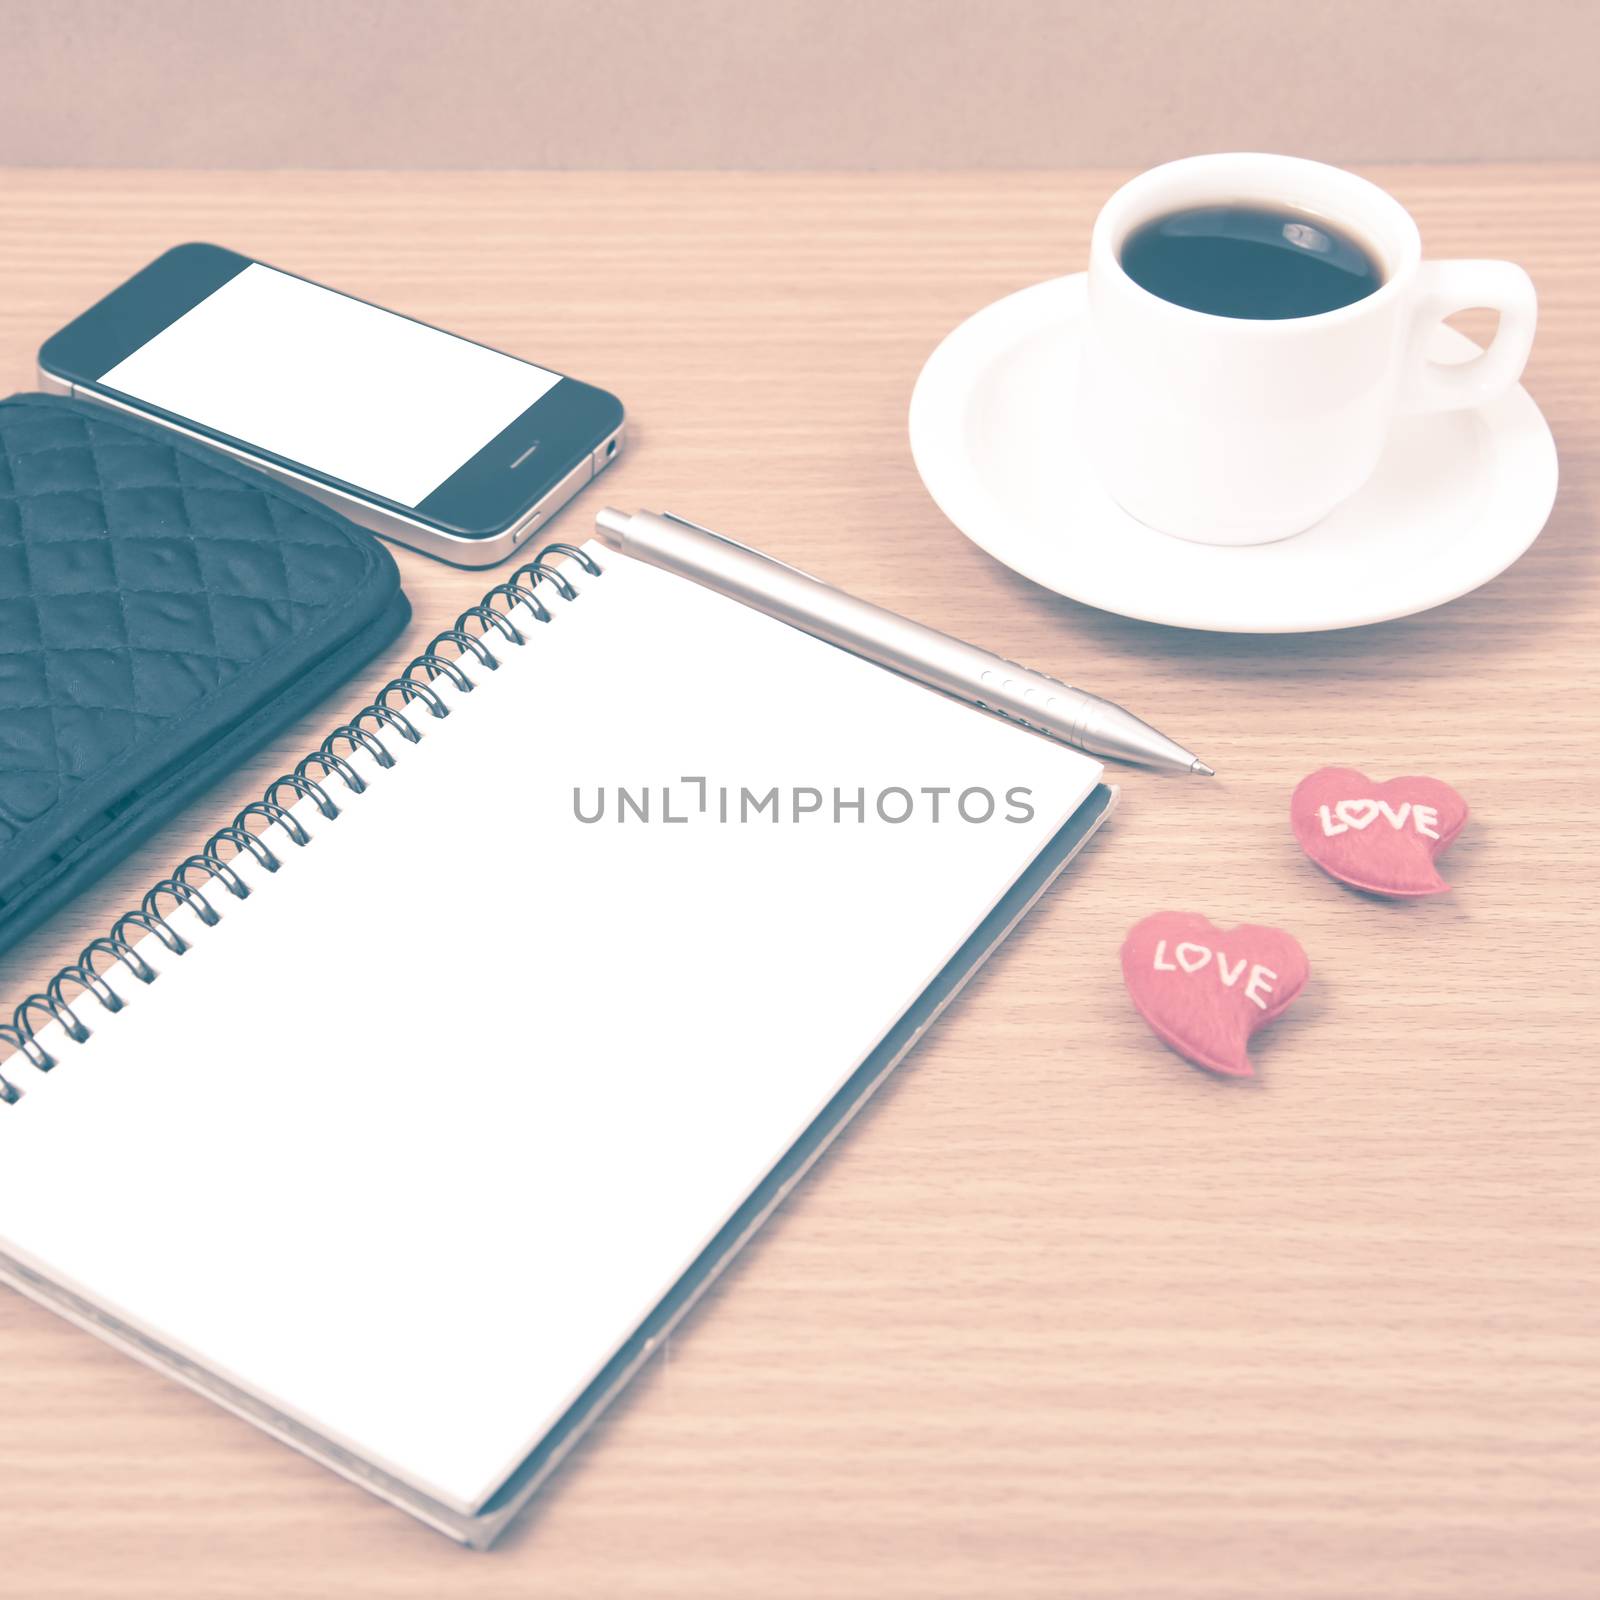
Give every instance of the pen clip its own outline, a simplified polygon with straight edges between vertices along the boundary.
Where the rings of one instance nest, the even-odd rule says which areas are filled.
[[[669,511],[658,513],[663,519],[694,530],[787,570],[813,582],[824,583],[822,579],[774,556],[768,552],[757,550],[734,539]]]

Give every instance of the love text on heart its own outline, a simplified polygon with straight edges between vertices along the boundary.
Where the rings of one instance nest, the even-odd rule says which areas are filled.
[[[1156,942],[1153,960],[1153,970],[1194,975],[1213,963],[1218,979],[1225,988],[1233,989],[1244,976],[1243,997],[1263,1011],[1268,1009],[1267,1000],[1279,975],[1276,971],[1242,957],[1232,966],[1223,950],[1188,941],[1178,941],[1172,952],[1172,959],[1167,959],[1167,941],[1163,939]]]
[[[1402,831],[1409,821],[1415,832],[1424,837],[1436,840],[1441,837],[1438,831],[1439,817],[1437,809],[1428,805],[1402,802],[1397,808],[1385,800],[1375,798],[1341,800],[1332,807],[1326,804],[1319,806],[1318,813],[1324,836],[1331,837],[1349,832],[1363,830],[1381,817],[1396,831]]]

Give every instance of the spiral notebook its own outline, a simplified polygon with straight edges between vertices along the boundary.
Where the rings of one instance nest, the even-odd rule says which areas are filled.
[[[906,681],[718,595],[592,545],[550,552],[493,591],[398,679],[18,1010],[0,1061],[0,1276],[459,1540],[485,1546],[1093,830],[1109,803],[1097,763]]]

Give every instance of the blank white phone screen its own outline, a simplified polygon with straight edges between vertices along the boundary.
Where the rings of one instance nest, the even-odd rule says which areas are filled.
[[[99,378],[105,386],[405,506],[415,506],[559,382],[560,375],[253,262]]]

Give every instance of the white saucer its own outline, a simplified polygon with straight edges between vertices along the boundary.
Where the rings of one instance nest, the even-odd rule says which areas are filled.
[[[1094,607],[1157,623],[1216,631],[1286,633],[1359,626],[1413,614],[1464,595],[1502,572],[1530,546],[1549,516],[1557,483],[1557,458],[1549,428],[1534,401],[1520,386],[1481,410],[1402,418],[1371,482],[1319,526],[1277,543],[1240,548],[1201,545],[1156,533],[1113,503],[1086,461],[1074,419],[1086,279],[1078,274],[1018,291],[978,312],[948,335],[928,359],[911,397],[910,442],[917,469],[934,500],[962,533],[1001,562],[1041,585]],[[1431,355],[1443,361],[1468,359],[1479,347],[1454,329],[1440,327]]]

